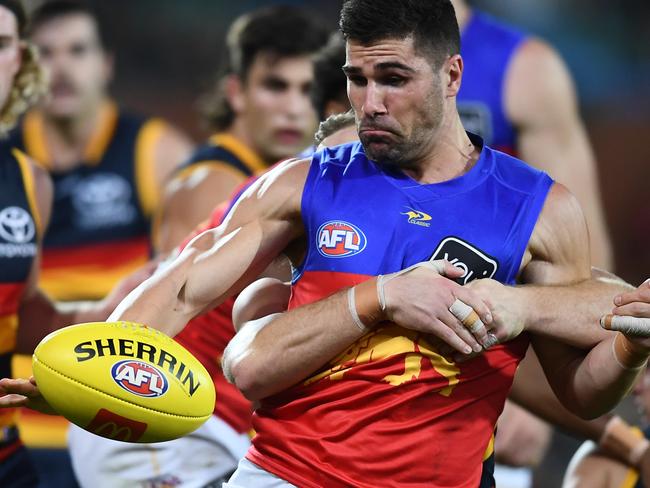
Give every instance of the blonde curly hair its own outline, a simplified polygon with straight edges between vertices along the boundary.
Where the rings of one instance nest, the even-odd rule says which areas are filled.
[[[21,41],[22,59],[21,67],[15,77],[11,91],[5,104],[0,111],[0,135],[4,135],[14,127],[21,115],[36,103],[47,91],[47,82],[45,73],[38,61],[38,53],[36,47],[32,44],[26,41]]]

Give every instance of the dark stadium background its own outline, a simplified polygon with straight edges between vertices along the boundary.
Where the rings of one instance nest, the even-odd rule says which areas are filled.
[[[646,0],[625,0],[618,2],[603,0],[485,0],[470,2],[550,41],[564,56],[577,83],[583,113],[598,160],[606,211],[615,248],[617,273],[635,285],[650,275],[650,191],[650,60],[650,3]],[[274,3],[290,3],[304,6],[334,30],[340,4],[340,0],[287,1],[282,2],[244,0],[95,0],[90,2],[104,15],[106,30],[114,45],[116,54],[116,75],[112,92],[123,105],[149,114],[166,116],[187,130],[198,140],[206,134],[199,121],[197,101],[213,79],[220,60],[225,29],[235,17],[253,8]],[[557,436],[544,464],[536,476],[536,487],[558,487],[565,465],[577,443],[564,436]],[[28,1],[32,6],[41,2]]]

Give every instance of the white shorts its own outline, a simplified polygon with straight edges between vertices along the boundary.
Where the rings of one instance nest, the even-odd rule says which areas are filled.
[[[282,479],[258,466],[245,458],[240,461],[236,471],[228,481],[221,486],[224,488],[296,488],[296,486]]]
[[[515,468],[497,464],[495,467],[494,478],[495,476],[496,487],[501,488],[530,488],[533,484],[533,476],[531,468]]]
[[[126,443],[102,438],[72,425],[68,435],[68,441],[74,472],[82,488],[151,488],[159,486],[179,486],[186,488],[218,486],[236,469],[238,460],[245,455],[251,443],[247,435],[237,433],[226,423],[213,415],[204,425],[194,432],[182,438],[161,443],[147,444]]]

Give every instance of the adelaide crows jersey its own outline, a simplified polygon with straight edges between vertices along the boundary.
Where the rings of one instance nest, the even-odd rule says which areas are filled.
[[[121,113],[114,104],[108,103],[102,108],[100,121],[79,165],[71,170],[59,171],[55,169],[45,139],[42,116],[38,111],[28,113],[20,126],[11,135],[9,143],[22,149],[50,173],[54,186],[54,200],[50,225],[45,236],[40,286],[56,300],[91,300],[104,298],[119,280],[145,263],[150,255],[149,232],[150,217],[158,200],[158,189],[154,174],[154,148],[165,127],[164,122]]]
[[[0,152],[0,340],[0,377],[12,377],[11,360],[16,342],[16,333],[18,325],[18,311],[23,293],[26,287],[34,261],[38,253],[38,241],[42,236],[41,221],[37,207],[32,173],[26,156],[16,149],[10,150],[2,148]],[[12,453],[19,444],[15,431],[16,410],[3,409],[0,413],[0,461]]]

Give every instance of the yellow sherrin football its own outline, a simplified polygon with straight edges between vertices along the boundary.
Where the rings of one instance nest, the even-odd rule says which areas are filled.
[[[100,436],[128,442],[156,442],[174,439],[192,432],[211,416],[215,402],[215,390],[211,377],[198,360],[182,346],[163,333],[139,324],[124,322],[100,322],[75,325],[61,329],[46,336],[36,348],[33,355],[33,373],[41,393],[52,407],[73,423]]]

